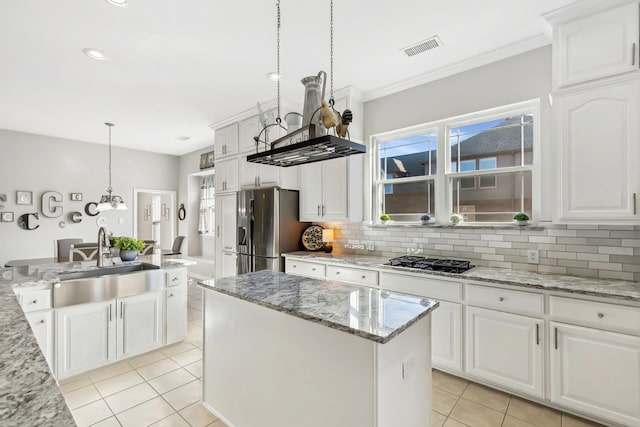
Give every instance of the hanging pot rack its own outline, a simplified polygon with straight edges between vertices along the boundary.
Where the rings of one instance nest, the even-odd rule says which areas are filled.
[[[275,123],[264,126],[258,136],[254,137],[256,145],[256,153],[246,157],[249,162],[281,167],[288,167],[349,156],[350,155],[366,153],[366,146],[329,134],[316,137],[316,130],[312,119],[323,107],[318,107],[314,112],[308,125],[303,124],[302,128],[288,134],[270,143],[267,138],[268,129],[275,126],[287,130],[281,125],[280,106],[280,79],[277,79],[277,116]],[[328,105],[334,112],[333,78],[333,0],[330,0],[330,96]],[[280,29],[281,25],[280,0],[276,1],[277,20],[277,75],[280,76]],[[349,111],[349,119],[353,113]],[[264,150],[260,151],[262,143]],[[350,137],[347,130],[347,137]],[[264,135],[264,139],[260,138]]]

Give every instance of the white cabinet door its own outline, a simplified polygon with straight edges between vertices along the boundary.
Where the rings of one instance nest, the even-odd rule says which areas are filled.
[[[236,158],[220,161],[216,161],[215,168],[215,181],[216,193],[233,192],[238,190],[239,177],[238,164],[238,159]]]
[[[581,411],[598,415],[627,426],[640,426],[640,337],[551,322],[549,340],[551,351],[550,361],[551,401]]]
[[[117,299],[117,333],[118,339],[117,350],[117,358],[120,359],[143,353],[159,347],[163,344],[163,290]]]
[[[256,149],[256,143],[254,138],[260,134],[261,128],[259,121],[259,117],[256,115],[240,121],[238,125],[238,136],[239,152],[251,154],[255,153]],[[263,135],[260,139],[264,139]],[[261,151],[264,147],[260,147]]]
[[[56,327],[56,352],[57,378],[61,379],[114,362],[116,358],[116,313],[115,300],[104,302],[79,305],[55,309]]]
[[[323,170],[322,174],[323,192],[321,212],[323,221],[336,221],[348,219],[348,192],[349,182],[347,178],[347,173],[348,169],[347,162],[348,158],[339,158],[322,162]]]
[[[166,334],[165,345],[172,344],[184,340],[187,334],[187,284],[180,286],[174,286],[166,289],[166,314],[165,318],[166,326]]]
[[[222,252],[221,263],[221,270],[219,278],[234,276],[236,275],[237,269],[236,265],[237,257],[236,253],[232,252]]]
[[[47,362],[52,369],[53,365],[53,351],[54,347],[53,342],[53,310],[47,310],[43,311],[29,312],[25,314],[29,323],[40,348]]]
[[[220,229],[221,249],[224,251],[231,251],[235,252],[236,248],[236,220],[237,214],[236,199],[236,195],[226,195],[221,198],[221,203],[218,205],[221,210],[221,217],[222,221],[219,225]]]
[[[323,173],[322,162],[306,164],[300,166],[300,177],[301,185],[299,198],[300,212],[300,221],[316,221],[321,220],[322,216],[321,212],[323,192],[323,182],[322,184]],[[342,184],[347,185],[346,182]]]
[[[234,122],[234,124],[215,130],[214,135],[214,152],[216,161],[220,158],[239,153],[238,152],[239,147],[238,142],[238,124]]]
[[[462,332],[461,328],[462,316],[461,304],[448,302],[440,300],[440,304],[437,310],[433,311],[432,318],[432,356],[433,366],[459,372],[462,372],[462,359],[461,355],[462,343]]]
[[[257,178],[259,175],[259,164],[255,163],[249,162],[241,158],[240,165],[240,188],[255,187],[259,184],[257,182]]]
[[[560,169],[559,222],[567,222],[584,220],[614,223],[621,220],[637,221],[638,173],[638,122],[640,90],[638,83],[624,83],[599,89],[579,92],[575,94],[557,97],[555,124],[560,153]]]
[[[611,76],[630,71],[638,70],[639,12],[637,1],[597,14],[577,19],[558,25],[555,29],[554,51],[558,86],[565,86],[598,78]]]
[[[484,379],[494,383],[538,397],[543,397],[543,359],[542,320],[528,317],[467,306],[466,310],[465,353],[466,371],[469,375]]]

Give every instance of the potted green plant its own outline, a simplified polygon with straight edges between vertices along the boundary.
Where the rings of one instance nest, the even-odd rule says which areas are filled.
[[[423,214],[420,218],[421,224],[424,225],[428,225],[431,219],[430,215],[428,214]]]
[[[120,257],[122,261],[132,261],[136,259],[139,251],[143,250],[145,246],[144,241],[131,237],[120,237],[116,239],[114,246],[120,250]]]
[[[525,213],[521,212],[515,215],[514,215],[513,219],[516,224],[519,225],[524,226],[522,225],[527,225],[529,220],[529,216]]]
[[[450,223],[455,226],[463,222],[464,219],[462,215],[455,213],[451,215],[449,219]]]
[[[380,216],[380,220],[383,225],[387,225],[391,218],[388,214],[383,214]]]

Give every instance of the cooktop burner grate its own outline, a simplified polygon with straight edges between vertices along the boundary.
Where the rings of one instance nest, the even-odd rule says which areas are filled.
[[[469,261],[450,259],[429,258],[417,256],[402,256],[389,260],[388,265],[399,266],[424,270],[440,271],[454,273],[461,273],[466,271],[473,267]]]

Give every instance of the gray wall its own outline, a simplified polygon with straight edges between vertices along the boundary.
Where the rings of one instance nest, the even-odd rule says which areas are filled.
[[[552,174],[546,172],[555,168],[551,152],[551,108],[548,101],[548,95],[551,91],[551,47],[548,46],[519,55],[400,92],[367,102],[364,106],[365,130],[366,141],[372,135],[438,120],[532,99],[540,99],[541,110],[542,176],[541,189],[552,188]],[[552,193],[542,191],[541,212],[540,222],[551,220]]]
[[[103,145],[10,131],[0,129],[0,193],[7,193],[8,199],[3,210],[14,212],[16,221],[9,223],[0,223],[0,266],[12,259],[53,257],[55,239],[74,237],[82,238],[86,241],[96,241],[97,233],[96,217],[89,217],[84,214],[84,205],[90,201],[98,201],[108,186],[108,145]],[[133,235],[133,187],[176,191],[178,180],[178,157],[174,156],[113,147],[112,184],[114,192],[124,198],[130,210],[105,212],[99,216],[105,217],[107,229],[117,235]],[[40,199],[44,191],[57,191],[63,194],[63,216],[58,218],[45,218],[41,212]],[[39,228],[32,231],[26,231],[17,226],[17,218],[20,214],[35,212],[40,213]],[[34,204],[30,206],[16,204],[16,194],[18,190],[33,191]],[[69,223],[67,216],[70,211],[83,212],[82,222],[78,224]],[[83,193],[83,202],[70,201],[70,192]],[[58,224],[63,220],[68,223],[65,228],[60,228]]]

